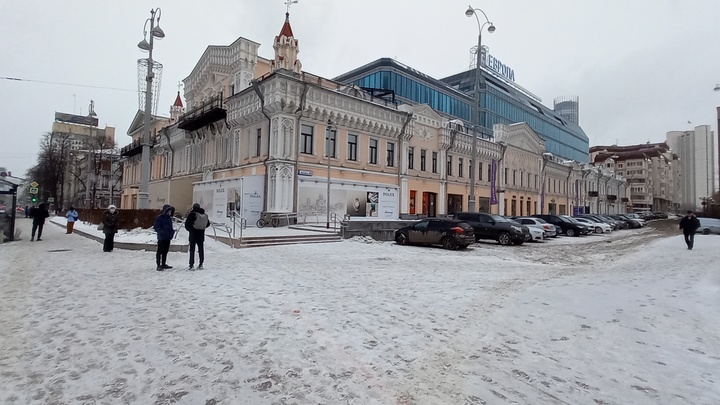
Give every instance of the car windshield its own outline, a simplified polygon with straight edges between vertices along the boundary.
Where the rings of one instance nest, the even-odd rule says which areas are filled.
[[[573,218],[565,215],[561,215],[560,218],[566,222],[574,223],[578,223],[580,221],[577,221]]]
[[[489,215],[488,216],[496,222],[510,222],[509,220],[499,215],[495,215],[491,214]]]

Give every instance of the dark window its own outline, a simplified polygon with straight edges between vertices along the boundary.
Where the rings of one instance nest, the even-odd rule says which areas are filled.
[[[504,170],[504,183],[502,184],[507,185],[508,183],[508,176],[509,170],[510,169],[506,168]]]
[[[408,169],[412,170],[413,168],[414,170],[414,147],[409,147],[408,152]]]
[[[464,170],[463,165],[464,162],[463,161],[464,159],[463,158],[459,158],[459,160],[458,165],[459,163],[458,170],[458,175],[459,177],[463,177]]]
[[[257,128],[256,133],[256,156],[260,156],[261,155],[262,143],[262,130],[261,128]]]
[[[515,185],[516,185],[516,178],[517,170],[513,170],[512,176],[513,180],[512,184]]]
[[[426,153],[427,151],[423,149],[421,149],[420,162],[420,170],[422,171],[426,171]]]
[[[478,162],[479,170],[479,175],[478,180],[481,181],[483,180],[483,164],[482,162]]]
[[[438,157],[438,153],[434,151],[432,153],[432,173],[438,173],[438,163],[437,159]]]
[[[378,162],[378,140],[376,139],[370,139],[369,146],[369,163],[373,164],[377,164]]]
[[[348,136],[348,155],[347,159],[351,161],[357,161],[358,157],[357,158],[358,139],[358,135],[350,134]]]
[[[452,156],[448,156],[447,159],[447,176],[451,176],[453,175],[452,166]]]
[[[326,143],[325,147],[326,151],[325,152],[326,156],[333,158],[337,158],[336,153],[337,130],[326,130]]]
[[[314,127],[307,125],[301,125],[301,153],[306,154],[313,154],[313,133]]]
[[[388,167],[392,167],[394,166],[394,162],[395,148],[394,149],[395,144],[391,142],[387,142],[387,150],[386,148],[387,156],[387,165]]]

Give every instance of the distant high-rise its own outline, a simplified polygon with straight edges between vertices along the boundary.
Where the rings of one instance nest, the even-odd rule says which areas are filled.
[[[716,151],[715,136],[709,125],[696,126],[694,130],[680,131],[672,131],[667,133],[667,144],[679,156],[682,175],[681,188],[681,209],[702,210],[701,198],[712,196],[715,191],[715,178],[717,159],[715,155]]]
[[[579,96],[565,96],[563,97],[558,97],[554,99],[554,106],[553,110],[561,117],[575,124],[579,125]]]

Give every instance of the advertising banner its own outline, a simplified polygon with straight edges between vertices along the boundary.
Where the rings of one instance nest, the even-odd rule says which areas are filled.
[[[399,219],[398,208],[399,202],[397,188],[362,185],[341,184],[331,183],[330,198],[330,211],[341,218],[345,216],[384,219]],[[322,186],[314,181],[306,181],[300,180],[298,191],[298,211],[306,215],[309,220],[318,220],[322,222],[326,220],[328,199],[326,186]]]
[[[498,200],[496,190],[497,167],[497,161],[493,159],[491,164],[490,183],[490,205],[498,205]]]

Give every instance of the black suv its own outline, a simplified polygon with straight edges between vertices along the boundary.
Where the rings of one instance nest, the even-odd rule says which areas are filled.
[[[500,245],[507,245],[511,244],[520,245],[524,243],[526,239],[525,233],[520,225],[505,218],[499,215],[480,213],[461,212],[454,216],[459,220],[467,223],[474,228],[476,241],[482,239],[496,240]]]
[[[467,247],[475,241],[473,229],[469,224],[457,221],[445,219],[423,219],[411,225],[399,229],[395,231],[395,240],[397,244],[402,245],[411,244],[434,245],[440,244],[447,249],[462,249]]]
[[[558,226],[562,229],[562,233],[568,236],[572,236],[587,235],[589,231],[588,227],[576,221],[573,221],[570,217],[562,215],[542,214],[537,214],[532,217],[541,218],[547,222]]]

